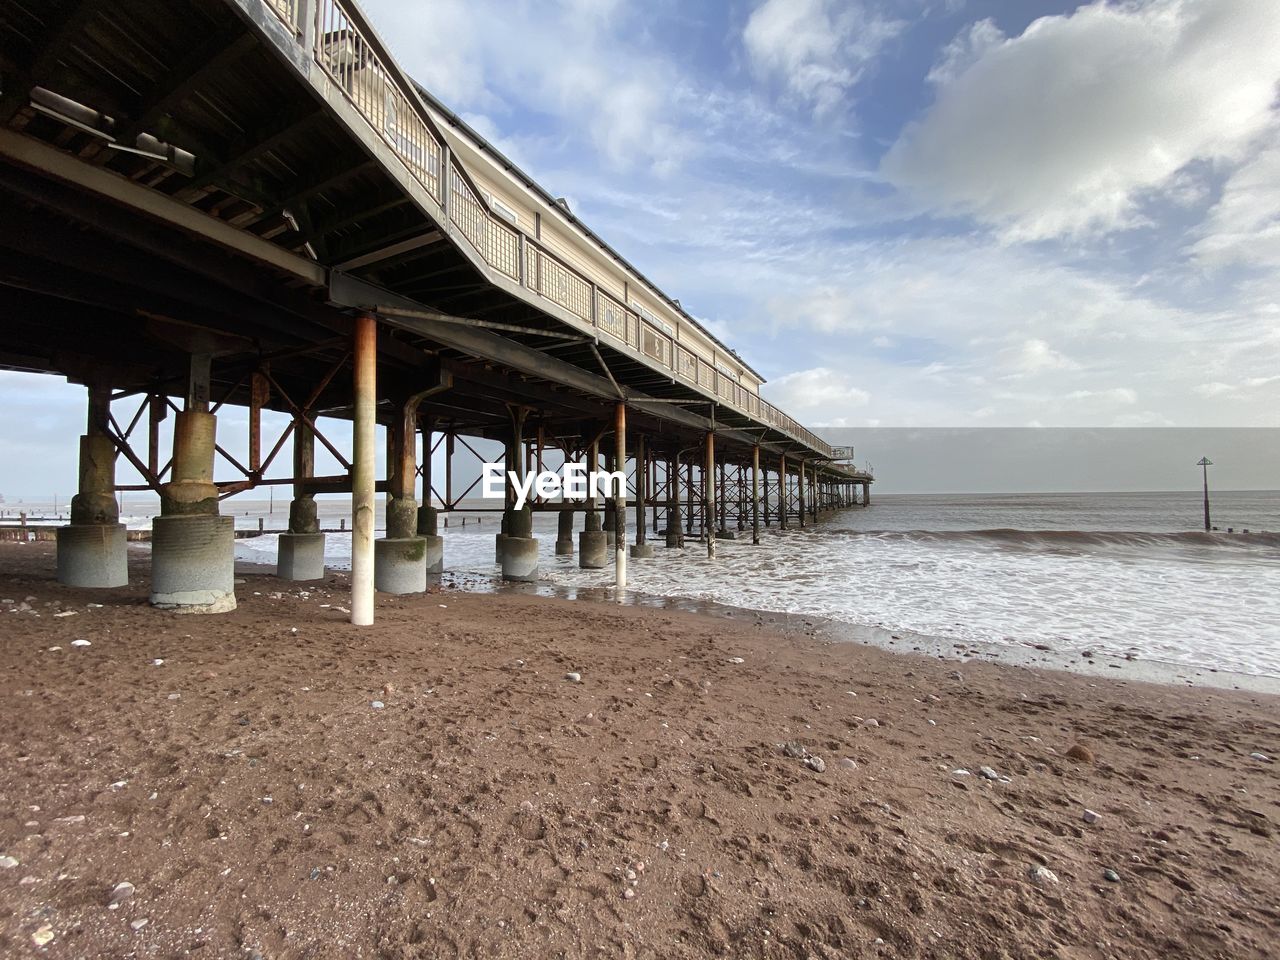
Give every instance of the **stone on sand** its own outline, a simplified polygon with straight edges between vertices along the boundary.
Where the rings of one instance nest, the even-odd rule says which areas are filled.
[[[1059,879],[1055,873],[1042,865],[1032,865],[1027,872],[1028,878],[1035,884],[1039,886],[1043,886],[1060,883]]]
[[[808,767],[816,772],[821,773],[825,771],[826,765],[822,758],[815,756],[810,756],[806,758],[805,763]]]
[[[1066,756],[1071,759],[1084,763],[1093,763],[1095,759],[1093,752],[1087,747],[1081,744],[1075,744],[1066,752]]]

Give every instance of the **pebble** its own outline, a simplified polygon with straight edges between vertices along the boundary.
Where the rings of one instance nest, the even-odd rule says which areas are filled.
[[[745,664],[745,659],[741,657],[732,657],[727,660],[728,663],[733,664]]]
[[[181,700],[181,694],[176,692],[168,695],[166,700],[172,701]]]
[[[1095,759],[1093,752],[1087,747],[1080,744],[1075,744],[1066,752],[1066,756],[1071,759],[1086,763],[1093,763]]]
[[[114,886],[108,898],[107,908],[113,910],[118,909],[120,904],[127,900],[135,894],[135,885],[127,881],[122,881]]]
[[[165,663],[164,659],[160,658],[154,658],[151,662],[153,666],[161,666]]]
[[[988,780],[997,780],[1001,778],[998,772],[989,766],[981,766],[979,769],[979,775]]]
[[[1091,809],[1086,808],[1083,813],[1082,818],[1086,824],[1094,824],[1100,819],[1100,815]]]
[[[963,768],[958,768],[951,771],[951,776],[971,776],[971,772],[967,769]]]
[[[384,709],[385,705],[384,702],[379,700],[375,700],[371,702],[371,707],[376,710]]]
[[[1114,870],[1109,868],[1104,870],[1103,875],[1106,880],[1110,882],[1116,883],[1120,882],[1120,875]]]
[[[1271,758],[1266,754],[1259,752],[1254,752],[1250,754],[1250,758],[1256,760],[1263,762],[1271,762]]]
[[[91,641],[84,639],[76,639],[71,642],[71,646],[76,647],[86,647],[91,646]]]
[[[880,727],[879,721],[873,718],[869,718],[864,721],[864,725],[868,727]]]
[[[1051,883],[1056,884],[1060,882],[1058,877],[1054,872],[1043,866],[1039,865],[1033,865],[1028,870],[1028,878],[1037,885],[1043,886]]]
[[[805,759],[806,766],[818,773],[824,772],[826,768],[826,763],[819,757],[815,756],[811,756]]]
[[[132,921],[130,924],[131,929],[136,932],[141,930],[149,924],[149,918],[143,917]]]
[[[55,939],[55,935],[50,925],[45,924],[32,933],[31,938],[34,944],[38,947],[42,947],[50,943]]]
[[[565,675],[565,679],[574,683],[580,683],[582,679],[581,674],[577,672],[570,672]]]
[[[841,768],[850,770],[857,769],[858,765],[856,761],[850,758],[843,758],[837,763]]]
[[[808,755],[808,751],[802,745],[797,742],[792,741],[784,744],[781,751],[788,757],[794,759],[803,759]]]
[[[624,890],[622,895],[624,900],[630,900],[634,898],[636,894],[634,889],[629,887]]]
[[[4,856],[0,856],[0,868],[5,869],[11,869],[15,868],[19,865],[19,861],[11,856],[6,855]]]

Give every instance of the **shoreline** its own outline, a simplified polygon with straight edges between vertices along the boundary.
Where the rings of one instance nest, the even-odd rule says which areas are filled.
[[[804,619],[773,623],[741,611],[693,612],[667,604],[627,604],[442,586],[412,597],[377,596],[378,625],[355,629],[345,621],[346,577],[295,585],[245,569],[237,611],[204,617],[149,609],[143,583],[96,593],[56,584],[50,554],[0,544],[0,595],[32,596],[31,613],[0,613],[0,792],[11,804],[0,818],[0,854],[16,862],[0,872],[0,953],[27,956],[42,929],[54,935],[39,956],[100,958],[137,954],[225,957],[676,957],[736,956],[1266,958],[1280,933],[1279,768],[1267,759],[1280,752],[1280,699],[1264,694],[1098,676],[835,641]],[[109,910],[110,891],[126,880],[136,892]]]
[[[1119,657],[1102,652],[1076,656],[1024,642],[993,643],[963,642],[908,630],[853,623],[819,615],[782,612],[739,606],[702,598],[647,593],[629,587],[621,601],[612,585],[586,588],[541,581],[535,584],[504,583],[498,576],[466,571],[446,571],[435,582],[472,593],[485,594],[509,593],[674,610],[727,619],[751,619],[770,628],[807,634],[823,642],[862,644],[893,653],[913,653],[961,663],[976,661],[1063,672],[1071,675],[1168,685],[1257,692],[1280,697],[1280,677],[1231,671],[1203,665],[1136,657]],[[236,571],[269,576],[275,573],[272,565],[236,560]],[[350,572],[340,568],[329,572],[345,575]]]

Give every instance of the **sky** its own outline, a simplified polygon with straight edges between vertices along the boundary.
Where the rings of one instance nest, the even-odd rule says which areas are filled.
[[[768,378],[764,394],[806,425],[833,427],[1280,427],[1280,13],[1274,0],[1126,0],[1084,3],[1043,0],[361,0],[364,8],[402,66],[549,190]],[[0,443],[19,452],[48,448],[73,483],[75,435],[83,418],[82,390],[0,374]],[[0,492],[31,474],[0,463]]]

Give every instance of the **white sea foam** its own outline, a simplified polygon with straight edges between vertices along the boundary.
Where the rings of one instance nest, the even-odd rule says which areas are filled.
[[[1086,650],[1280,677],[1280,543],[1275,536],[1210,536],[1149,531],[1124,534],[1066,530],[956,529],[965,520],[1016,526],[1019,521],[1085,525],[1073,510],[1055,512],[1038,499],[1032,511],[988,503],[949,510],[902,498],[835,515],[812,529],[767,530],[759,548],[746,541],[719,541],[716,562],[707,561],[704,546],[692,540],[684,551],[667,550],[656,537],[654,559],[629,563],[629,588],[652,595],[693,598],[770,611],[814,614],[849,623],[880,626],[973,643],[1045,644],[1059,652]],[[464,528],[456,519],[446,533],[446,569],[493,576],[496,515],[478,525],[473,517]],[[539,514],[535,519],[544,581],[564,587],[599,587],[612,582],[612,570],[582,571],[574,558],[554,557],[555,515]],[[1096,531],[1110,520],[1157,527],[1131,500],[1119,498],[1111,516],[1095,501],[1087,518]],[[274,535],[238,541],[238,557],[274,563]],[[333,533],[327,539],[327,558],[334,567],[350,566],[350,534]],[[907,526],[926,522],[933,530],[872,530],[874,524]]]

